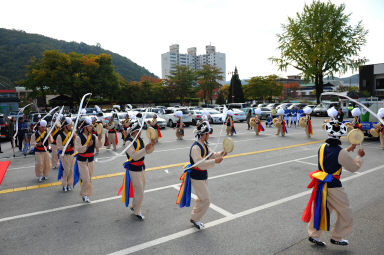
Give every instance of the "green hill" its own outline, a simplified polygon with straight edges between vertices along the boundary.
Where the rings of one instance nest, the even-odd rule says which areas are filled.
[[[66,53],[75,52],[82,54],[96,54],[105,53],[111,55],[115,71],[129,81],[139,81],[142,76],[155,76],[153,73],[131,61],[131,60],[118,54],[109,51],[97,46],[91,46],[84,43],[68,42],[51,38],[36,34],[30,34],[23,31],[4,29],[0,27],[0,76],[4,76],[14,82],[23,79],[26,72],[25,66],[29,64],[30,59],[34,56],[40,58],[45,50],[50,50],[55,49]]]

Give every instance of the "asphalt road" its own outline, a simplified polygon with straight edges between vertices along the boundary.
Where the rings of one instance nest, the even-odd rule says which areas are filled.
[[[153,153],[146,156],[146,192],[142,210],[146,218],[144,222],[138,221],[120,201],[117,192],[122,182],[124,156],[116,157],[113,161],[101,162],[115,155],[114,151],[102,149],[95,164],[95,177],[93,187],[92,204],[86,204],[81,201],[78,185],[74,191],[63,193],[57,178],[57,170],[52,169],[48,181],[40,186],[34,174],[34,156],[23,157],[19,151],[13,159],[9,142],[2,145],[5,154],[0,154],[1,160],[11,160],[11,164],[0,188],[0,254],[132,254],[343,254],[383,254],[384,214],[384,174],[383,153],[377,140],[367,140],[362,144],[367,154],[362,168],[358,173],[343,172],[341,179],[349,197],[354,216],[354,228],[348,238],[351,245],[344,247],[337,247],[329,243],[329,233],[323,233],[323,239],[328,244],[326,248],[313,247],[307,240],[306,224],[301,221],[301,215],[309,198],[310,191],[305,188],[310,181],[308,173],[317,169],[317,150],[327,135],[321,129],[322,118],[313,118],[314,136],[308,140],[302,128],[288,128],[287,137],[276,137],[274,128],[267,128],[258,138],[253,132],[246,129],[246,124],[236,124],[238,134],[234,136],[235,150],[220,164],[209,170],[209,185],[211,206],[203,220],[207,229],[196,231],[189,222],[190,208],[180,208],[175,204],[182,167],[188,159],[189,148],[193,142],[193,127],[186,128],[184,141],[177,141],[173,129],[162,130],[163,137]],[[210,146],[218,151],[223,149],[221,143],[226,134],[221,125],[214,125],[214,133],[210,139]],[[342,146],[347,147],[348,143],[344,138]],[[118,153],[122,150],[120,143]]]

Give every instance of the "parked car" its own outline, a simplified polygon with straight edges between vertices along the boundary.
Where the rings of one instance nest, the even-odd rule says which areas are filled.
[[[283,103],[279,105],[275,108],[278,109],[283,108],[284,109],[288,109],[288,107],[289,107],[293,104],[291,103]]]
[[[272,110],[266,107],[261,107],[261,114],[260,119],[268,119],[266,118],[270,115],[272,115]]]
[[[308,105],[304,103],[294,103],[286,109],[291,110],[300,108],[302,109],[306,106]]]
[[[7,119],[4,114],[0,114],[0,139],[10,139],[10,136],[8,126],[9,125],[7,121]]]
[[[271,103],[267,105],[266,108],[269,108],[271,110],[275,108],[279,105],[281,104],[278,103]]]
[[[245,121],[246,119],[246,115],[242,110],[238,109],[232,109],[232,110],[234,113],[233,119],[236,123],[236,121],[241,122]]]
[[[262,103],[260,104],[259,105],[258,103],[257,108],[265,107],[269,104]]]
[[[246,103],[229,103],[227,106],[228,109],[241,109],[249,107],[250,105]]]
[[[182,111],[183,113],[182,119],[184,123],[187,127],[192,124],[192,114],[185,108],[169,108],[165,109],[163,114],[160,114],[160,117],[164,119],[169,127],[173,127],[175,126],[178,119],[175,113],[177,111]]]
[[[152,121],[153,117],[155,113],[151,112],[147,112],[145,116],[146,116],[145,120],[144,121],[144,127],[142,128],[146,129],[148,124],[147,125],[147,121]],[[161,118],[158,114],[157,119],[157,124],[158,124],[160,128],[164,128],[166,127],[166,123],[165,119]]]
[[[17,119],[18,116],[19,118],[23,117],[24,114],[22,113],[18,114],[20,113],[17,111],[11,111],[8,116],[8,119],[12,119],[14,117]]]
[[[327,110],[332,107],[338,108],[339,107],[339,103],[337,102],[324,102],[323,100],[323,102],[316,106],[313,110],[313,114],[316,116],[328,116],[327,114]]]
[[[220,123],[224,122],[222,120],[222,113],[219,111],[215,109],[208,108],[203,110],[207,111],[209,114],[209,122],[211,123],[218,124],[216,123]]]
[[[191,118],[192,116],[192,124],[195,125],[196,125],[197,121],[201,120],[202,116],[202,112],[203,114],[202,110],[192,110],[190,111],[192,115]]]

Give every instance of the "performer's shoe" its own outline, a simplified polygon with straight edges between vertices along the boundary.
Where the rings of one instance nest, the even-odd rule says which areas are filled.
[[[4,153],[4,152],[0,150],[0,153]]]
[[[134,208],[132,207],[130,207],[130,209],[133,213],[134,212]]]
[[[53,166],[52,169],[57,169],[57,166]]]
[[[68,191],[67,186],[63,186],[63,191],[66,192]]]
[[[39,184],[40,183],[43,181],[43,177],[39,177],[38,180]]]
[[[145,218],[142,214],[137,214],[136,216],[138,219],[143,221]]]
[[[83,202],[90,203],[91,202],[88,196],[84,196],[82,197],[83,201]]]
[[[68,185],[67,188],[68,191],[71,191],[72,189],[70,185]]]
[[[191,219],[190,221],[194,226],[195,227],[200,230],[204,228],[204,224],[198,221],[195,221]]]
[[[321,241],[321,240],[317,238],[309,237],[308,240],[313,243],[317,245],[318,246],[326,246],[326,243]]]
[[[349,244],[348,240],[341,239],[340,241],[337,241],[333,239],[330,239],[330,241],[331,243],[336,245],[345,246]]]

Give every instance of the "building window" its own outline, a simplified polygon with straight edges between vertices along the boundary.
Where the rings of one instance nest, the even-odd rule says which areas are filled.
[[[379,78],[381,79],[376,79],[376,90],[384,90],[384,78]]]

